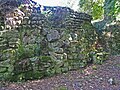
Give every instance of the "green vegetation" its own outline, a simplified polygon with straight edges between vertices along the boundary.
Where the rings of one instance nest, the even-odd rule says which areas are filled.
[[[66,87],[62,86],[57,89],[58,90],[68,90]]]

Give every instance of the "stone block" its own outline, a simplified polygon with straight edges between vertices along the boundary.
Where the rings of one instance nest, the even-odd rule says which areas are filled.
[[[8,70],[7,69],[6,67],[1,67],[0,65],[0,73],[4,73]]]
[[[63,48],[62,48],[57,47],[53,49],[55,53],[59,54],[63,54],[64,53]]]
[[[49,42],[53,42],[59,39],[60,39],[60,35],[58,31],[56,30],[51,30],[47,35],[47,39]]]
[[[69,51],[73,53],[76,52],[76,47],[74,46],[67,49],[69,50]]]

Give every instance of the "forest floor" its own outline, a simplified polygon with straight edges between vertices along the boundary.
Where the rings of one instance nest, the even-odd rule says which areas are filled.
[[[61,74],[51,77],[45,79],[30,81],[25,82],[21,83],[10,83],[7,85],[3,87],[0,87],[0,90],[120,90],[120,56],[113,56],[115,57],[111,57],[107,60],[101,65],[93,65],[87,66],[85,69],[73,71],[66,72],[68,73]]]

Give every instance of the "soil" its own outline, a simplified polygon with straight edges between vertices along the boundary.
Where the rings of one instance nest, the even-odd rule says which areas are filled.
[[[86,67],[86,68],[73,71],[70,71],[66,73],[61,74],[51,77],[39,80],[29,81],[21,83],[6,83],[6,86],[2,86],[1,85],[0,90],[120,90],[120,56],[112,56],[101,65],[91,65]]]

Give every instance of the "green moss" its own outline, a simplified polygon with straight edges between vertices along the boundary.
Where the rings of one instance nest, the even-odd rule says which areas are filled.
[[[56,89],[58,90],[68,90],[65,86],[61,86]]]

